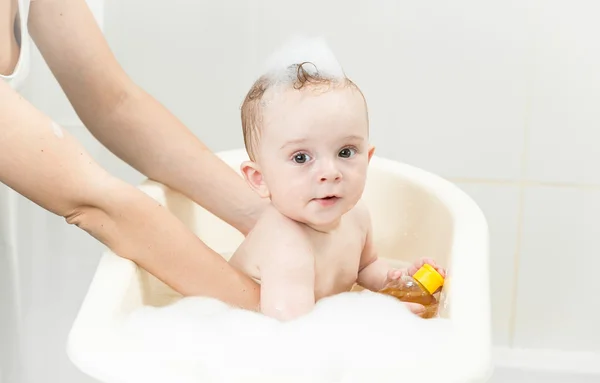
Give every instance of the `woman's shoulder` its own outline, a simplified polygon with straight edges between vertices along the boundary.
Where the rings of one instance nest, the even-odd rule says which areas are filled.
[[[15,19],[13,22],[14,39],[18,49],[18,58],[15,67],[11,74],[7,75],[0,75],[0,79],[7,82],[12,88],[16,89],[20,88],[29,74],[30,60],[30,46],[29,35],[27,25],[29,13],[30,0],[16,0],[17,6],[17,11]]]

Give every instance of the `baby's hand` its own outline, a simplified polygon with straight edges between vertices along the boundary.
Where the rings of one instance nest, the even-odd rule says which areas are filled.
[[[446,273],[444,269],[438,266],[433,259],[427,258],[423,258],[413,263],[414,264],[409,267],[405,269],[393,269],[389,270],[387,275],[387,279],[384,286],[386,286],[391,283],[397,280],[406,275],[413,276],[424,264],[428,264],[434,268],[442,277],[446,278]],[[403,302],[408,307],[410,311],[419,316],[423,315],[425,312],[425,307],[420,304],[409,302]]]
[[[438,266],[433,259],[427,258],[423,258],[421,259],[416,261],[408,268],[408,272],[411,276],[415,274],[424,264],[428,264],[431,266],[444,278],[446,277],[446,273],[444,269]]]
[[[388,271],[387,278],[385,285],[397,280],[406,275],[413,276],[424,264],[428,264],[435,268],[435,269],[441,276],[445,278],[446,274],[445,270],[437,265],[433,259],[427,258],[423,258],[416,261],[409,267],[405,269],[391,269]]]

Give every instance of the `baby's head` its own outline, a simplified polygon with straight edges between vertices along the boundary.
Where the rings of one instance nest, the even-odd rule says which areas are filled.
[[[343,72],[330,51],[322,40],[300,40],[276,53],[270,60],[270,68],[253,84],[242,105],[242,124],[245,143],[250,160],[242,164],[241,171],[248,182],[263,198],[270,198],[274,207],[287,217],[318,229],[326,229],[336,225],[342,215],[352,209],[362,196],[365,184],[368,164],[374,150],[369,144],[369,126],[366,102],[361,91]]]

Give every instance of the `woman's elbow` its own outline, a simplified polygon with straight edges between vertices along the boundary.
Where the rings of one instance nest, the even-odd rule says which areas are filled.
[[[88,188],[85,194],[78,193],[77,197],[71,198],[69,203],[64,206],[59,213],[65,220],[67,224],[74,225],[87,233],[113,251],[118,251],[123,241],[119,236],[119,232],[126,228],[124,222],[137,206],[136,199],[142,193],[134,187],[119,180],[109,178],[93,183],[94,187]]]
[[[115,224],[114,220],[106,210],[98,206],[86,205],[81,205],[72,209],[63,216],[68,224],[76,226],[86,232],[94,238],[110,248],[113,246],[113,235]]]

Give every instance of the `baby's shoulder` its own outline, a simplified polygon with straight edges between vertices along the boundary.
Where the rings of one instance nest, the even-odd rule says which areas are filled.
[[[305,236],[305,232],[302,228],[300,224],[279,212],[276,208],[269,206],[265,210],[256,224],[253,232],[257,232],[266,235],[272,236],[278,234],[285,236]]]
[[[305,247],[304,243],[308,243],[310,239],[307,233],[299,223],[287,217],[274,208],[270,207],[265,210],[254,228],[249,234],[246,239],[247,242],[252,242],[262,244],[261,247],[268,247],[269,250],[262,249],[264,254],[268,254],[272,250],[276,252],[290,246]]]
[[[269,264],[275,261],[280,262],[284,261],[287,257],[299,252],[309,255],[311,250],[309,239],[304,231],[299,224],[278,212],[275,208],[268,207],[261,216],[253,228],[240,245],[232,257],[230,262],[234,265],[239,267],[252,274],[258,273],[262,266]]]

